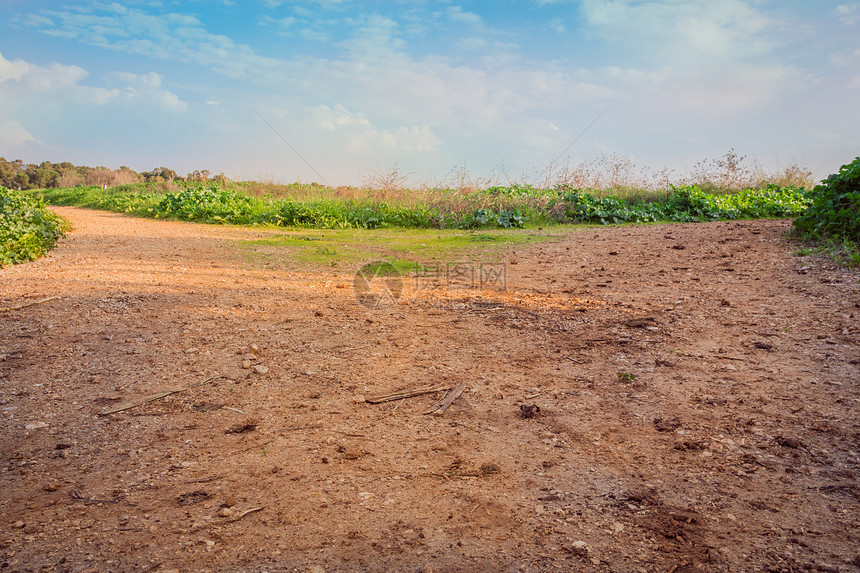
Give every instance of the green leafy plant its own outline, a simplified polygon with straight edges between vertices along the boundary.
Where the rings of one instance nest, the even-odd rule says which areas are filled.
[[[199,183],[178,182],[168,191],[159,183],[137,183],[102,190],[99,186],[46,189],[40,192],[54,204],[83,206],[151,217],[224,224],[267,224],[288,227],[331,229],[425,228],[474,229],[502,228],[508,229],[555,224],[613,224],[667,221],[688,222],[767,217],[794,217],[804,212],[811,200],[803,188],[769,186],[730,193],[708,194],[696,185],[674,187],[668,192],[628,193],[622,196],[605,196],[596,190],[580,189],[565,185],[542,189],[524,185],[498,186],[462,193],[455,190],[425,190],[423,195],[404,190],[374,197],[352,188],[332,190],[315,186],[282,186],[282,190],[292,190],[293,196],[251,195],[242,190],[250,187],[218,182]]]
[[[821,239],[829,237],[845,239],[855,242],[860,242],[860,157],[856,157],[854,161],[841,167],[838,173],[832,174],[811,191],[811,206],[793,223],[805,239]]]
[[[49,250],[63,234],[69,226],[62,218],[46,209],[44,200],[38,197],[26,195],[0,186],[0,266],[25,262],[35,260]]]

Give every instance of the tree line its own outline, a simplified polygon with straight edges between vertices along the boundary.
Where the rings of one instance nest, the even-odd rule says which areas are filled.
[[[165,183],[180,181],[205,182],[209,181],[226,182],[227,178],[222,174],[212,176],[209,170],[196,170],[181,177],[173,170],[166,167],[158,167],[149,171],[137,172],[126,166],[122,166],[117,169],[102,167],[77,166],[68,162],[55,163],[44,161],[38,164],[32,163],[26,164],[21,160],[8,161],[0,156],[0,186],[17,190],[83,186],[112,186],[142,182]]]

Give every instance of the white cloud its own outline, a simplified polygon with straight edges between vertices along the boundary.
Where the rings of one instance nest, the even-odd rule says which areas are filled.
[[[188,15],[171,13],[154,16],[138,10],[114,5],[115,9],[108,11],[106,16],[80,11],[43,11],[43,15],[56,22],[55,27],[44,29],[44,33],[62,38],[73,39],[92,45],[110,50],[143,55],[159,59],[198,63],[230,77],[241,78],[260,70],[270,70],[282,64],[281,60],[260,56],[246,45],[236,44],[229,37],[210,33],[203,27],[199,19]]]
[[[342,41],[339,45],[345,48],[352,57],[364,59],[379,59],[389,56],[405,47],[404,41],[397,37],[399,30],[399,23],[383,16],[371,14],[360,19],[348,19],[347,23],[353,26],[354,30],[352,38]]]
[[[658,58],[664,63],[697,65],[704,60],[717,61],[749,58],[769,52],[773,46],[764,33],[773,22],[747,2],[740,0],[724,0],[717,2],[706,0],[582,0],[582,11],[593,30],[610,42],[621,44],[643,55]]]
[[[324,130],[333,131],[338,127],[359,126],[369,126],[371,122],[362,114],[354,114],[350,112],[340,103],[331,108],[325,105],[319,105],[313,109],[313,114],[315,123]]]
[[[21,124],[14,120],[10,120],[3,124],[0,124],[0,146],[5,147],[16,147],[29,142],[40,144],[41,142],[28,132]]]
[[[112,75],[125,86],[118,90],[118,97],[124,101],[133,103],[142,102],[150,102],[163,110],[185,112],[188,108],[187,104],[179,99],[177,95],[161,88],[162,80],[160,75],[153,72],[139,75],[123,72],[117,72]]]
[[[19,59],[12,61],[6,60],[0,52],[0,83],[7,81],[13,81],[24,85],[30,89],[38,91],[51,91],[74,85],[89,74],[84,69],[73,65],[62,65],[54,62],[47,67],[35,65]]]
[[[450,6],[447,11],[448,16],[450,20],[455,22],[464,23],[475,26],[482,24],[482,18],[478,15],[472,12],[465,11],[459,6]]]
[[[187,104],[181,101],[177,95],[162,88],[162,77],[155,73],[139,75],[121,72],[114,73],[108,79],[113,86],[109,87],[83,85],[79,83],[90,74],[79,66],[52,63],[47,66],[42,66],[21,60],[8,61],[0,53],[0,83],[14,83],[27,94],[39,93],[60,94],[66,99],[72,99],[80,103],[99,105],[105,105],[115,101],[121,101],[137,103],[144,102],[154,103],[159,108],[171,111],[187,111]]]
[[[836,15],[846,24],[853,27],[860,19],[860,3],[856,2],[854,3],[838,5],[835,9]]]
[[[350,137],[348,141],[348,149],[355,153],[371,152],[375,153],[384,152],[412,152],[423,153],[431,151],[438,147],[441,141],[436,135],[432,133],[428,124],[418,126],[401,126],[392,130],[378,129],[372,127]]]

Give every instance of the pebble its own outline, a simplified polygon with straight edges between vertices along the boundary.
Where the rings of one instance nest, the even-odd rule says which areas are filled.
[[[586,542],[579,540],[572,542],[571,549],[574,555],[585,556],[588,552],[588,547]]]
[[[246,369],[250,369],[252,365],[252,362],[249,360],[244,360],[242,363],[242,368],[248,370]]]
[[[12,526],[15,529],[23,529],[26,525],[24,521],[19,520],[15,522],[14,522]]]
[[[48,424],[44,422],[32,422],[34,423],[29,423],[25,425],[25,430],[32,430],[46,428],[48,427]]]
[[[262,375],[268,373],[269,371],[268,367],[264,365],[260,364],[258,364],[253,366],[253,371],[258,374]]]
[[[230,517],[234,515],[234,510],[228,507],[226,507],[221,509],[217,514],[221,517]]]

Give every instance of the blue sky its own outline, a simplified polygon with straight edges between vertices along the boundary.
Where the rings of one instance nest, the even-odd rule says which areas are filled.
[[[32,162],[46,160],[146,170],[163,165],[183,174],[201,168],[242,179],[358,184],[395,166],[415,184],[444,184],[462,166],[472,178],[537,179],[553,161],[573,164],[615,154],[655,169],[670,168],[680,175],[705,158],[718,158],[732,148],[772,171],[797,161],[823,177],[860,153],[860,2],[779,0],[543,0],[492,1],[200,0],[108,2],[0,0],[0,156]]]

